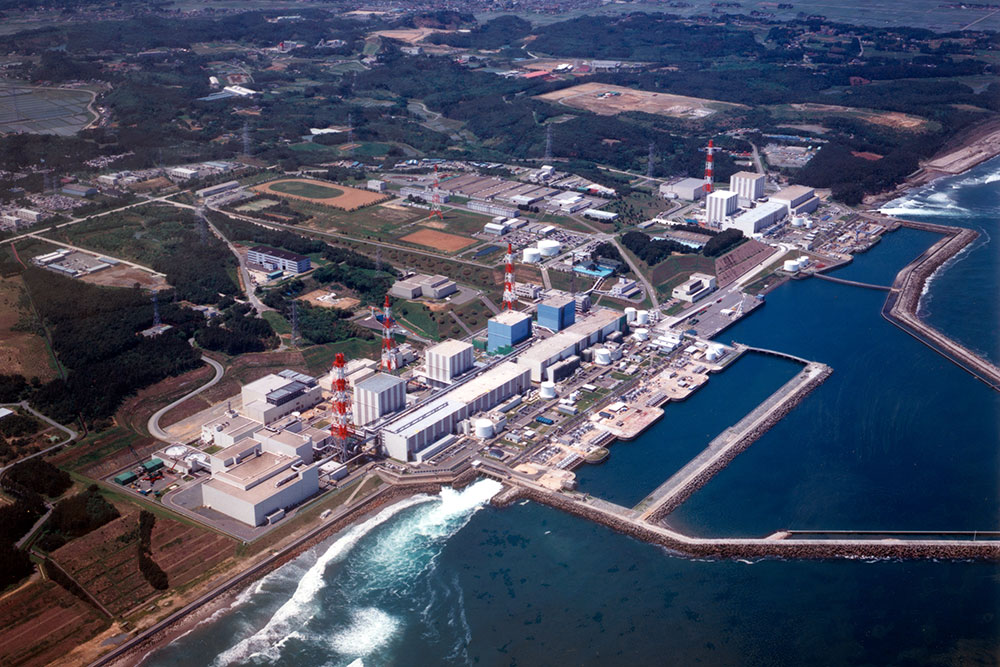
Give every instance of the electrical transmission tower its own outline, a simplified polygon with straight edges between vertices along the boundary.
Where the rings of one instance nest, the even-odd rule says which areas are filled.
[[[241,135],[243,157],[249,157],[251,146],[249,131],[248,122],[245,121],[242,128]]]
[[[503,310],[515,310],[514,305],[517,299],[515,291],[514,262],[512,245],[508,242],[508,249],[505,258],[505,271],[503,301]]]
[[[352,157],[354,153],[353,143],[354,145],[354,132],[353,113],[349,113],[348,120],[348,141],[349,153]]]
[[[646,178],[653,178],[654,172],[655,143],[650,142],[648,150],[648,156]]]
[[[382,251],[381,246],[377,246],[376,248],[375,263],[375,267],[376,271],[382,271]]]
[[[292,329],[291,336],[291,343],[293,347],[297,347],[299,336],[299,326],[297,312],[297,302],[292,301],[291,320]]]
[[[158,295],[154,291],[151,298],[153,306],[153,326],[158,327],[162,324],[161,319],[158,303]]]
[[[552,125],[547,125],[546,134],[546,140],[544,160],[548,162],[552,160],[553,156],[552,149]]]
[[[439,188],[438,169],[436,164],[434,170],[434,176],[432,198],[432,203],[429,218],[437,217],[438,219],[443,221],[443,214],[441,210],[441,198]]]
[[[198,226],[200,241],[203,246],[208,243],[208,231],[207,220],[204,206],[199,206],[196,210],[196,214],[198,218]]]

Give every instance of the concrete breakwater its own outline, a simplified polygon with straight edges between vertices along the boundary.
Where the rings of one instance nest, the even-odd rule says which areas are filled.
[[[557,493],[534,487],[521,487],[517,496],[508,496],[504,499],[509,504],[520,498],[528,499],[593,521],[640,540],[658,545],[685,556],[733,559],[774,557],[801,559],[849,558],[969,559],[1000,561],[1000,541],[975,542],[952,540],[852,540],[846,539],[810,540],[756,538],[693,538],[650,523],[618,515],[606,509]]]
[[[704,459],[700,456],[679,471],[653,494],[642,517],[645,521],[656,523],[679,506],[783,418],[833,373],[829,365],[811,364],[781,388],[758,408],[718,438],[706,448]]]
[[[890,292],[882,308],[883,317],[955,363],[994,389],[1000,391],[1000,368],[948,337],[919,318],[917,313],[921,296],[928,280],[943,265],[976,240],[979,235],[975,230],[925,223],[902,221],[903,226],[945,235],[897,274]]]

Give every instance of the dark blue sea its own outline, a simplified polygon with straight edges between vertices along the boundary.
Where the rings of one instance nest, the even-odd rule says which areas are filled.
[[[347,665],[360,658],[364,665],[986,665],[1000,664],[1000,566],[975,562],[834,561],[705,561],[683,558],[546,507],[525,503],[497,511],[486,504],[498,485],[482,480],[464,490],[408,499],[326,541],[242,592],[232,605],[146,660],[151,665]],[[832,365],[835,374],[797,408],[666,519],[671,525],[697,535],[764,535],[779,529],[1000,530],[1000,396],[879,316],[884,293],[810,279],[785,285],[768,295],[766,305],[720,337],[784,351]],[[897,216],[976,228],[981,239],[935,275],[921,303],[928,322],[999,362],[1000,278],[997,237],[1000,215],[1000,159],[886,205],[884,210]],[[614,444],[608,463],[579,471],[580,489],[623,505],[634,504],[797,371],[789,362],[751,353],[687,401],[667,406],[663,419],[636,441]],[[838,275],[888,285],[899,269],[935,241],[935,235],[906,229],[893,233]]]

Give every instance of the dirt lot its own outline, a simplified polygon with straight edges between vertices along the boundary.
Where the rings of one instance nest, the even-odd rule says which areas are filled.
[[[50,581],[37,580],[0,599],[0,665],[45,665],[69,653],[73,648],[97,635],[108,625],[108,621],[92,607],[86,604],[58,585]]]
[[[587,110],[602,115],[615,115],[629,111],[637,111],[680,118],[697,119],[706,117],[720,110],[743,106],[713,100],[637,90],[619,86],[595,83],[586,83],[537,96],[536,98],[563,105]],[[604,93],[619,93],[615,95],[600,97]]]
[[[84,276],[80,279],[91,284],[116,287],[133,287],[137,282],[143,289],[154,290],[163,290],[169,287],[164,277],[154,275],[136,268],[123,265],[119,265]]]
[[[53,559],[68,572],[90,593],[113,613],[122,615],[146,602],[158,593],[148,583],[138,569],[138,509],[131,506],[119,507],[123,516],[82,537],[75,539],[52,554]],[[235,552],[233,540],[206,530],[157,516],[151,540],[153,558],[168,575],[168,582],[172,588],[185,585]]]
[[[373,35],[401,41],[411,44],[416,44],[427,38],[430,35],[434,33],[445,33],[454,31],[429,28],[416,28],[414,29],[382,30],[372,33]]]
[[[30,311],[21,308],[21,299],[24,294],[23,283],[20,277],[0,278],[0,368],[6,373],[17,373],[29,378],[37,376],[44,382],[55,377],[55,371],[49,363],[50,356],[43,339],[38,335],[24,331],[15,331],[11,329]]]
[[[925,119],[919,117],[897,112],[885,112],[834,105],[829,105],[810,103],[802,103],[800,104],[790,104],[789,107],[797,111],[820,113],[834,113],[851,115],[869,123],[899,129],[917,131],[922,130],[927,123]]]
[[[332,308],[337,308],[346,310],[350,310],[356,307],[360,304],[360,300],[352,297],[342,297],[334,299],[320,299],[331,293],[326,289],[318,289],[297,298],[319,307]]]
[[[389,199],[387,195],[311,179],[280,179],[252,187],[254,191],[284,198],[289,198],[313,202],[348,211],[353,211]],[[329,188],[343,191],[339,195],[323,198],[318,198],[291,194],[274,190],[273,186],[279,183],[299,183],[315,186],[319,188]]]
[[[474,244],[475,240],[430,229],[421,229],[401,238],[402,241],[422,245],[447,252],[454,252],[462,249]]]

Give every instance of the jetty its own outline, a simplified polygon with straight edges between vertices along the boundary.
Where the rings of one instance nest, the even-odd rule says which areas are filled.
[[[811,274],[813,277],[832,282],[869,289],[889,292],[892,288],[888,286],[877,285],[863,282],[846,279],[828,275],[819,272],[815,272]]]
[[[903,220],[902,226],[941,234],[942,238],[902,269],[897,275],[881,311],[883,317],[965,370],[994,389],[1000,392],[1000,368],[971,350],[950,338],[918,317],[919,301],[927,281],[939,268],[976,240],[980,234],[972,229]]]

